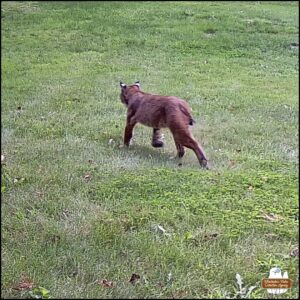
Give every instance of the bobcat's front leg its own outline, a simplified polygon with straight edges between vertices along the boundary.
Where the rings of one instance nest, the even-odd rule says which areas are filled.
[[[136,125],[136,122],[134,117],[129,115],[127,118],[127,123],[125,128],[124,137],[124,144],[125,146],[129,146],[131,139],[132,139],[134,126]]]

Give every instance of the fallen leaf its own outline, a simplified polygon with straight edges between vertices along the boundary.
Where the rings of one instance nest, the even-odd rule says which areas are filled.
[[[50,235],[48,238],[48,241],[52,243],[58,243],[60,241],[61,237],[58,235],[52,234],[54,235]]]
[[[291,257],[294,257],[299,256],[299,248],[298,247],[294,249],[293,249],[290,254]]]
[[[158,283],[157,285],[161,290],[166,286],[164,284],[160,283]]]
[[[84,179],[87,181],[91,180],[91,174],[88,173],[84,175]]]
[[[204,235],[204,240],[214,240],[218,238],[218,233],[214,233],[210,234]]]
[[[174,292],[176,293],[172,293],[172,299],[175,299],[182,298],[186,297],[188,293],[187,291],[180,290],[178,291]]]
[[[13,183],[17,183],[20,182],[20,183],[25,181],[25,178],[18,177],[13,179]]]
[[[253,186],[249,185],[248,188],[249,191],[252,191],[254,189]]]
[[[283,220],[283,217],[280,216],[273,213],[265,213],[261,216],[267,221],[272,222],[277,222]]]
[[[229,160],[229,166],[231,167],[235,166],[236,162],[235,160]]]
[[[157,231],[162,234],[168,236],[171,234],[166,233],[166,231],[162,226],[158,225],[157,226]]]
[[[107,279],[101,279],[103,280],[99,280],[98,283],[100,285],[104,287],[112,287],[113,286],[113,282],[111,281],[105,280]]]
[[[31,290],[34,286],[33,282],[30,278],[29,279],[27,275],[23,274],[21,276],[21,280],[17,285],[17,286],[13,288],[16,290]]]
[[[268,238],[274,239],[278,238],[278,235],[273,233],[268,233],[264,235]]]
[[[44,192],[38,191],[36,191],[36,194],[40,197],[44,196]]]
[[[139,282],[140,278],[140,275],[138,275],[134,273],[133,273],[129,281],[130,283],[134,285]]]
[[[1,161],[2,163],[5,159],[5,156],[3,155],[1,155]]]

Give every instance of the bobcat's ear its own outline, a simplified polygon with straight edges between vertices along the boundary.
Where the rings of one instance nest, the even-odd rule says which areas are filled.
[[[125,89],[126,88],[126,84],[125,84],[121,82],[120,83],[120,87]]]
[[[137,86],[140,87],[140,82],[139,81],[135,81],[135,84],[133,84]]]

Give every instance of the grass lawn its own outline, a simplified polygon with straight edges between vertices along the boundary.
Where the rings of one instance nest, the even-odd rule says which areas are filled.
[[[299,298],[298,257],[294,251],[298,246],[298,148],[299,44],[298,1],[200,2],[1,2],[2,74],[1,120],[2,272],[1,298],[30,298],[42,293],[42,298],[273,298],[260,285],[261,280],[268,277],[271,267],[280,267],[293,281],[293,287],[277,298]],[[135,129],[134,144],[127,149],[121,147],[127,110],[119,99],[119,80],[129,84],[139,79],[144,92],[182,97],[190,104],[196,124],[192,129],[194,135],[202,144],[210,161],[211,171],[201,169],[194,153],[188,149],[181,166],[172,157],[177,153],[172,137],[165,129],[165,148],[157,149],[151,147],[152,129],[139,125]],[[241,274],[244,290],[239,287],[235,274]]]

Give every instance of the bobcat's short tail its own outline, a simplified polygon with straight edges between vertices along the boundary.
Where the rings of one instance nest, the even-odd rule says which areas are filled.
[[[180,108],[180,109],[182,112],[183,113],[188,117],[189,117],[189,125],[192,126],[196,123],[194,119],[192,117],[190,113],[187,109],[185,109],[187,108],[181,105]]]
[[[192,126],[197,122],[191,117],[190,116],[190,120],[189,125]]]

